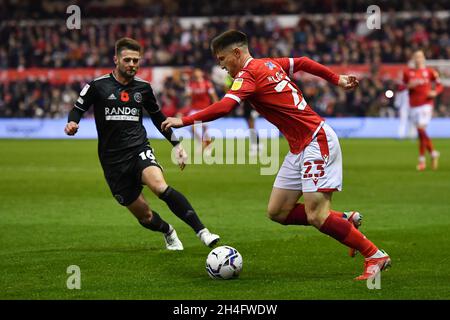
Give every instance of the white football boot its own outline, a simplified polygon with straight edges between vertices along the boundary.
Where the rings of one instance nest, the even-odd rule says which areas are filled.
[[[166,249],[171,250],[183,250],[184,248],[182,243],[179,239],[175,230],[171,225],[169,231],[167,234],[164,234],[164,240],[166,245]]]
[[[434,150],[431,154],[432,164],[432,168],[433,170],[437,170],[438,168],[440,153],[439,151]]]
[[[218,242],[220,240],[220,236],[216,234],[212,234],[207,228],[204,228],[197,233],[197,236],[206,246],[211,247],[215,246]]]

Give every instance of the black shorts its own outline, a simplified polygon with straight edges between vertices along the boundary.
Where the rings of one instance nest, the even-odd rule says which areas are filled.
[[[162,170],[161,166],[157,161],[152,149],[149,144],[142,147],[134,150],[136,151],[131,151],[132,155],[128,160],[119,163],[111,164],[102,163],[105,177],[112,193],[116,200],[123,206],[127,206],[136,200],[142,191],[142,171],[149,166],[157,166]]]

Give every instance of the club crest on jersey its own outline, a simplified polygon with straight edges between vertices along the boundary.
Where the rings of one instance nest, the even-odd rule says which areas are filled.
[[[232,90],[239,90],[242,86],[244,79],[242,78],[236,78],[233,83],[231,89]]]
[[[142,94],[140,92],[136,92],[133,96],[134,99],[137,103],[141,103],[142,101]]]
[[[276,67],[275,66],[271,61],[267,62],[264,64],[271,70],[272,70]]]

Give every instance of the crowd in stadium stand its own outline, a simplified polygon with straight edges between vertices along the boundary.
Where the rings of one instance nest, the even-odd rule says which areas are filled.
[[[0,48],[0,68],[59,67],[67,67],[112,66],[113,44],[120,36],[131,36],[140,41],[145,49],[143,65],[194,65],[211,66],[215,63],[209,48],[210,41],[214,36],[227,29],[239,29],[250,35],[250,45],[252,54],[256,57],[267,56],[295,56],[306,55],[324,64],[361,63],[381,62],[386,63],[405,63],[415,49],[422,48],[429,59],[450,59],[450,19],[428,18],[390,19],[384,22],[381,30],[367,30],[365,19],[343,18],[328,15],[320,20],[309,20],[305,17],[299,20],[298,24],[291,28],[283,28],[270,16],[259,23],[250,18],[212,19],[201,26],[182,28],[178,18],[156,18],[152,23],[136,20],[124,22],[90,21],[85,22],[80,30],[68,30],[64,24],[36,24],[24,26],[14,22],[4,25],[0,30],[0,42],[6,44]]]
[[[81,89],[81,84],[77,83],[58,85],[50,84],[49,82],[37,80],[24,80],[5,83],[0,83],[0,117],[17,118],[27,117],[32,118],[59,118],[66,117],[69,112],[73,107],[74,101],[76,100]]]
[[[268,14],[296,14],[304,12],[313,13],[352,12],[366,12],[367,7],[376,3],[385,12],[392,10],[399,11],[450,10],[450,4],[448,0],[424,0],[418,1],[396,0],[380,0],[375,2],[371,0],[266,0],[251,1],[231,0],[132,0],[109,0],[101,1],[79,0],[66,1],[62,0],[44,0],[40,1],[30,0],[0,0],[0,7],[4,9],[0,11],[0,20],[13,19],[50,19],[61,18],[69,5],[77,5],[83,9],[82,13],[84,17],[100,17],[107,18],[120,16],[125,17],[150,17],[167,15],[178,16],[223,16],[253,14],[257,15]]]
[[[317,81],[313,80],[299,81],[298,85],[303,92],[308,102],[321,116],[328,117],[361,116],[382,117],[394,117],[398,114],[394,106],[394,100],[386,98],[385,93],[387,89],[396,88],[392,80],[384,80],[371,76],[360,79],[360,86],[358,90],[346,92],[326,83],[318,85]],[[8,117],[59,118],[66,117],[78,95],[84,83],[76,82],[69,84],[52,85],[44,81],[29,80],[24,81],[0,83],[0,117]],[[164,113],[170,116],[176,116],[185,108],[186,80],[180,77],[168,77],[165,81],[163,88],[157,95],[157,99]],[[450,109],[440,102],[439,97],[436,102],[435,116],[450,117]],[[242,108],[238,107],[229,115],[234,116],[242,116]],[[223,87],[216,86],[219,96],[223,93]],[[86,117],[92,116],[93,110],[87,112]]]
[[[406,63],[414,50],[422,47],[429,59],[450,59],[450,19],[433,16],[417,15],[402,18],[385,15],[382,30],[367,30],[365,18],[350,16],[337,16],[329,13],[322,16],[303,16],[293,27],[282,27],[272,14],[259,21],[248,15],[239,17],[212,17],[202,25],[183,27],[179,18],[159,17],[150,20],[141,18],[129,20],[105,19],[83,20],[81,30],[69,30],[63,20],[37,21],[30,23],[18,20],[30,18],[27,14],[33,11],[34,18],[48,18],[61,19],[58,9],[67,4],[63,1],[20,2],[0,0],[1,7],[23,5],[24,13],[15,6],[14,14],[4,15],[9,10],[1,10],[0,17],[5,19],[0,24],[0,40],[4,45],[0,46],[0,69],[24,69],[33,67],[52,68],[85,67],[102,67],[113,68],[114,41],[123,36],[129,36],[138,40],[144,47],[142,66],[199,66],[209,73],[215,62],[209,47],[210,40],[221,32],[232,28],[241,30],[250,35],[250,51],[254,57],[276,56],[308,56],[326,65],[335,64],[355,64]],[[351,93],[341,91],[329,85],[319,85],[313,81],[302,81],[299,85],[310,103],[322,116],[395,116],[392,99],[386,99],[384,95],[387,88],[396,88],[392,81],[371,76],[361,80],[361,89]],[[44,81],[27,80],[18,82],[0,83],[0,117],[65,117],[83,84],[52,85]],[[251,2],[228,1],[223,14],[239,13],[238,4],[244,5],[246,13],[264,14],[301,12],[298,6],[310,6],[312,2],[317,12],[335,12],[338,2],[345,2],[347,7],[339,7],[354,12],[356,7],[364,13],[369,1],[308,1],[266,0],[258,7]],[[193,15],[195,4],[204,3],[201,10],[212,10],[216,15],[223,12],[214,7],[224,1],[192,1],[176,1],[178,7],[170,9],[171,1],[154,1],[144,8],[138,6],[140,1],[128,2],[129,11],[123,9],[120,15],[125,16],[137,8],[141,8],[136,16],[151,17],[156,15],[144,10],[166,13],[171,10],[178,15]],[[168,78],[158,96],[159,102],[169,114],[175,113],[184,106],[183,100],[185,85],[180,79]],[[410,4],[405,1],[389,1],[390,8],[418,10],[428,3],[430,8],[441,10],[447,6],[449,1],[423,1],[418,4]],[[437,115],[448,116],[448,109],[438,103]],[[94,16],[102,18],[102,10],[114,10],[114,7],[101,7]],[[91,6],[87,1],[74,1],[82,7]],[[89,17],[95,10],[82,13]],[[388,5],[388,1],[381,1],[380,6]],[[218,84],[219,95],[222,89]],[[239,115],[239,109],[234,113]]]

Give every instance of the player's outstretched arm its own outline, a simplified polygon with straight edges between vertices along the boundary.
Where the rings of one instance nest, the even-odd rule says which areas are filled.
[[[75,107],[70,111],[68,118],[68,122],[65,127],[64,131],[67,135],[72,136],[76,134],[79,128],[78,124],[82,117],[83,113],[82,111]]]
[[[212,104],[203,110],[192,115],[179,118],[168,117],[161,125],[161,129],[166,131],[172,128],[177,128],[191,125],[198,121],[202,122],[206,122],[215,120],[227,114],[238,104],[235,100],[228,97],[224,97],[223,99],[217,102]]]
[[[79,126],[77,123],[72,121],[67,123],[64,130],[67,135],[72,136],[76,134],[78,130]]]
[[[346,90],[351,90],[355,88],[359,85],[359,82],[356,78],[356,76],[350,75],[339,75],[339,79],[338,86]]]
[[[160,110],[159,111],[151,113],[150,111],[149,114],[154,125],[169,142],[174,146],[178,145],[180,141],[177,139],[172,130],[163,130],[162,127],[163,122],[167,119],[164,113]]]
[[[162,123],[167,119],[164,113],[160,110],[156,112],[149,112],[152,121],[155,126],[168,141],[173,145],[176,159],[179,167],[182,171],[185,168],[187,160],[187,154],[180,142],[181,142],[175,135],[171,129],[163,130],[162,127]]]
[[[327,67],[307,57],[300,57],[298,58],[279,58],[273,59],[278,62],[289,75],[293,75],[295,73],[299,71],[303,71],[322,78],[327,81],[332,83],[346,90],[350,90],[355,88],[360,84],[354,75],[339,75],[335,73]]]
[[[432,80],[434,85],[434,89],[430,90],[429,94],[428,92],[428,97],[433,98],[437,97],[437,96],[443,92],[444,87],[440,81],[439,75],[437,71],[433,70],[431,70],[432,74]]]
[[[64,130],[66,134],[72,136],[76,134],[79,127],[78,123],[79,123],[83,115],[89,108],[94,102],[96,98],[94,80],[84,86],[80,93],[79,97],[75,102],[73,109],[69,112],[68,119],[67,123]]]
[[[161,130],[166,132],[172,128],[179,128],[184,126],[182,121],[181,118],[169,117],[168,117],[162,122],[161,126]]]

